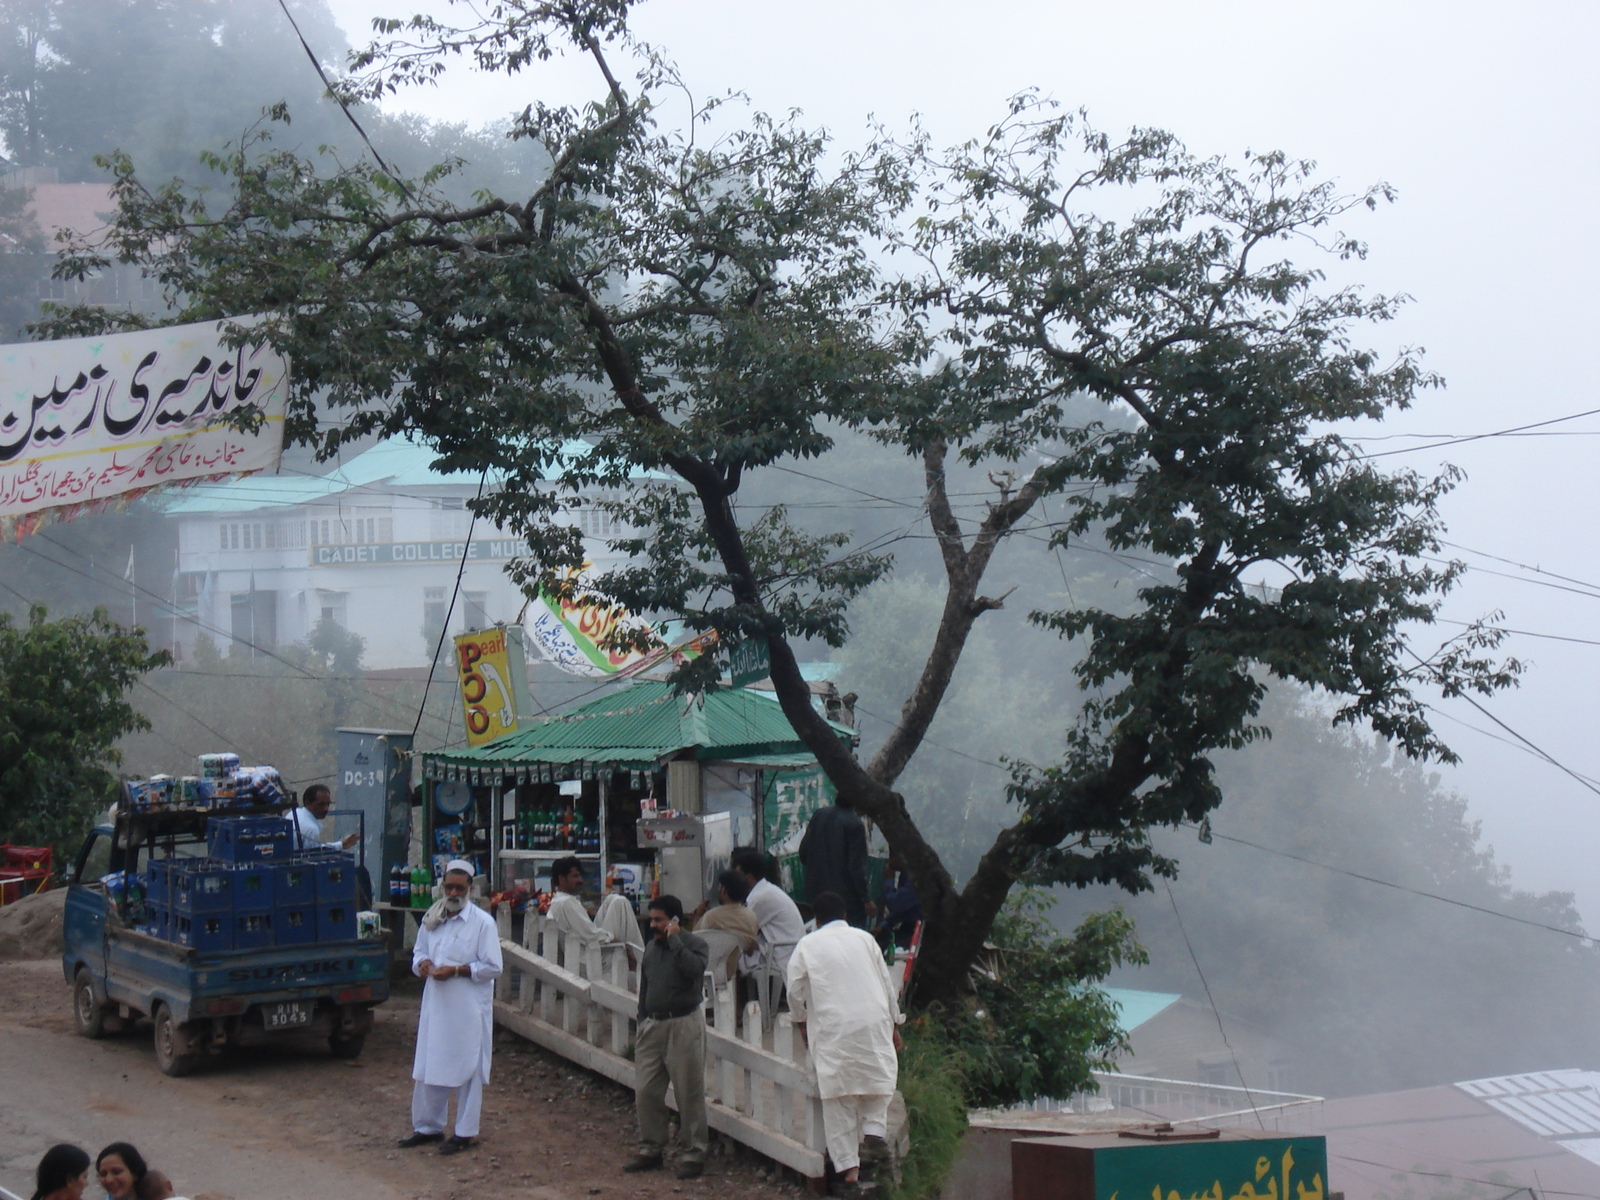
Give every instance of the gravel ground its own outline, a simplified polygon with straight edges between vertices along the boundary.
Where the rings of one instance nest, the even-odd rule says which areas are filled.
[[[37,1157],[54,1141],[77,1141],[92,1152],[110,1140],[132,1140],[194,1200],[265,1200],[335,1194],[343,1200],[424,1197],[436,1200],[492,1195],[497,1200],[578,1200],[587,1196],[656,1198],[737,1195],[748,1200],[792,1200],[804,1192],[798,1178],[713,1133],[712,1157],[703,1179],[681,1183],[668,1171],[629,1177],[619,1169],[635,1148],[631,1093],[505,1031],[499,1031],[478,1148],[444,1159],[431,1146],[402,1152],[394,1142],[409,1131],[410,1073],[421,986],[412,980],[381,1008],[360,1060],[337,1061],[318,1043],[288,1041],[220,1058],[187,1079],[167,1079],[156,1068],[148,1027],[94,1043],[73,1034],[69,993],[57,959],[0,964],[0,1140],[0,1184],[27,1195]]]

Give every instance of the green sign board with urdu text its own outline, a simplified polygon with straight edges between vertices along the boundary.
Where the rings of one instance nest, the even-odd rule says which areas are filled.
[[[1229,1129],[1219,1137],[1157,1140],[1106,1135],[1019,1139],[1012,1144],[1015,1200],[1327,1200],[1327,1160],[1325,1140],[1317,1136],[1260,1137]]]
[[[763,637],[743,639],[730,648],[729,665],[732,686],[742,687],[764,678],[770,674],[770,653],[767,640]]]

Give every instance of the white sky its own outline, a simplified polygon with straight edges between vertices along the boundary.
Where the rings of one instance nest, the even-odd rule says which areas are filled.
[[[1600,407],[1593,375],[1600,241],[1595,218],[1600,179],[1600,5],[1589,3],[1161,3],[883,2],[731,3],[724,0],[655,0],[636,11],[635,31],[671,52],[698,95],[739,88],[769,112],[797,107],[848,144],[861,137],[869,113],[895,126],[917,112],[939,143],[982,135],[1010,94],[1035,85],[1114,132],[1136,123],[1171,128],[1199,153],[1276,149],[1311,158],[1351,188],[1382,179],[1398,187],[1401,202],[1351,226],[1373,249],[1359,276],[1373,288],[1414,296],[1397,338],[1423,347],[1449,384],[1382,432],[1460,435],[1497,430]],[[1449,458],[1469,473],[1446,507],[1455,543],[1600,585],[1595,526],[1600,438],[1600,416],[1553,427],[1563,435],[1496,439],[1389,459],[1427,471]],[[1449,774],[1521,887],[1575,891],[1593,929],[1600,928],[1600,797],[1548,765],[1446,719],[1438,724],[1466,760]],[[1534,663],[1519,691],[1487,702],[1493,713],[1575,771],[1600,779],[1600,741],[1592,733],[1600,646],[1515,637],[1510,650]],[[1600,641],[1600,586],[1591,597],[1537,585],[1518,568],[1463,555],[1518,580],[1473,572],[1445,613],[1462,620],[1499,608],[1510,628]],[[595,94],[584,63],[560,61],[506,82],[458,72],[438,88],[403,95],[398,105],[444,119],[480,123],[541,99],[577,99]],[[352,43],[365,42],[370,16],[411,11],[392,0],[331,0]],[[1491,730],[1485,718],[1460,701],[1445,703],[1445,714]]]

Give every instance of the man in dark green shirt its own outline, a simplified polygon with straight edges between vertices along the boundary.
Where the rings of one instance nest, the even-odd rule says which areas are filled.
[[[678,1100],[681,1152],[677,1175],[681,1179],[695,1179],[703,1173],[708,1141],[704,1078],[705,1021],[700,1008],[709,953],[705,940],[681,929],[682,905],[675,896],[664,895],[650,901],[650,924],[654,937],[645,950],[641,970],[637,1034],[635,1044],[636,1106],[640,1135],[638,1154],[623,1167],[630,1173],[660,1168],[669,1130],[665,1095],[670,1081]]]

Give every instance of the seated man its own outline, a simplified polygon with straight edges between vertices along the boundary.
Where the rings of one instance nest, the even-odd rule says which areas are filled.
[[[621,942],[639,950],[643,949],[643,938],[632,910],[625,897],[614,893],[604,898],[596,918],[592,920],[579,897],[583,887],[582,861],[574,855],[558,859],[552,864],[551,875],[554,893],[546,916],[563,933],[575,934],[585,942],[597,941],[603,944]]]
[[[752,847],[738,847],[732,853],[732,865],[750,887],[746,903],[759,922],[758,947],[740,958],[739,969],[747,973],[755,970],[767,948],[773,948],[773,966],[779,978],[783,978],[793,948],[804,934],[803,922],[797,906],[787,894],[767,879],[768,863],[765,855]]]
[[[702,903],[695,916],[694,929],[697,934],[716,929],[736,934],[741,940],[737,949],[728,958],[727,973],[730,977],[735,973],[737,957],[756,951],[759,934],[759,921],[754,912],[745,904],[750,888],[740,871],[729,869],[718,874],[718,894],[720,903],[714,908]]]

